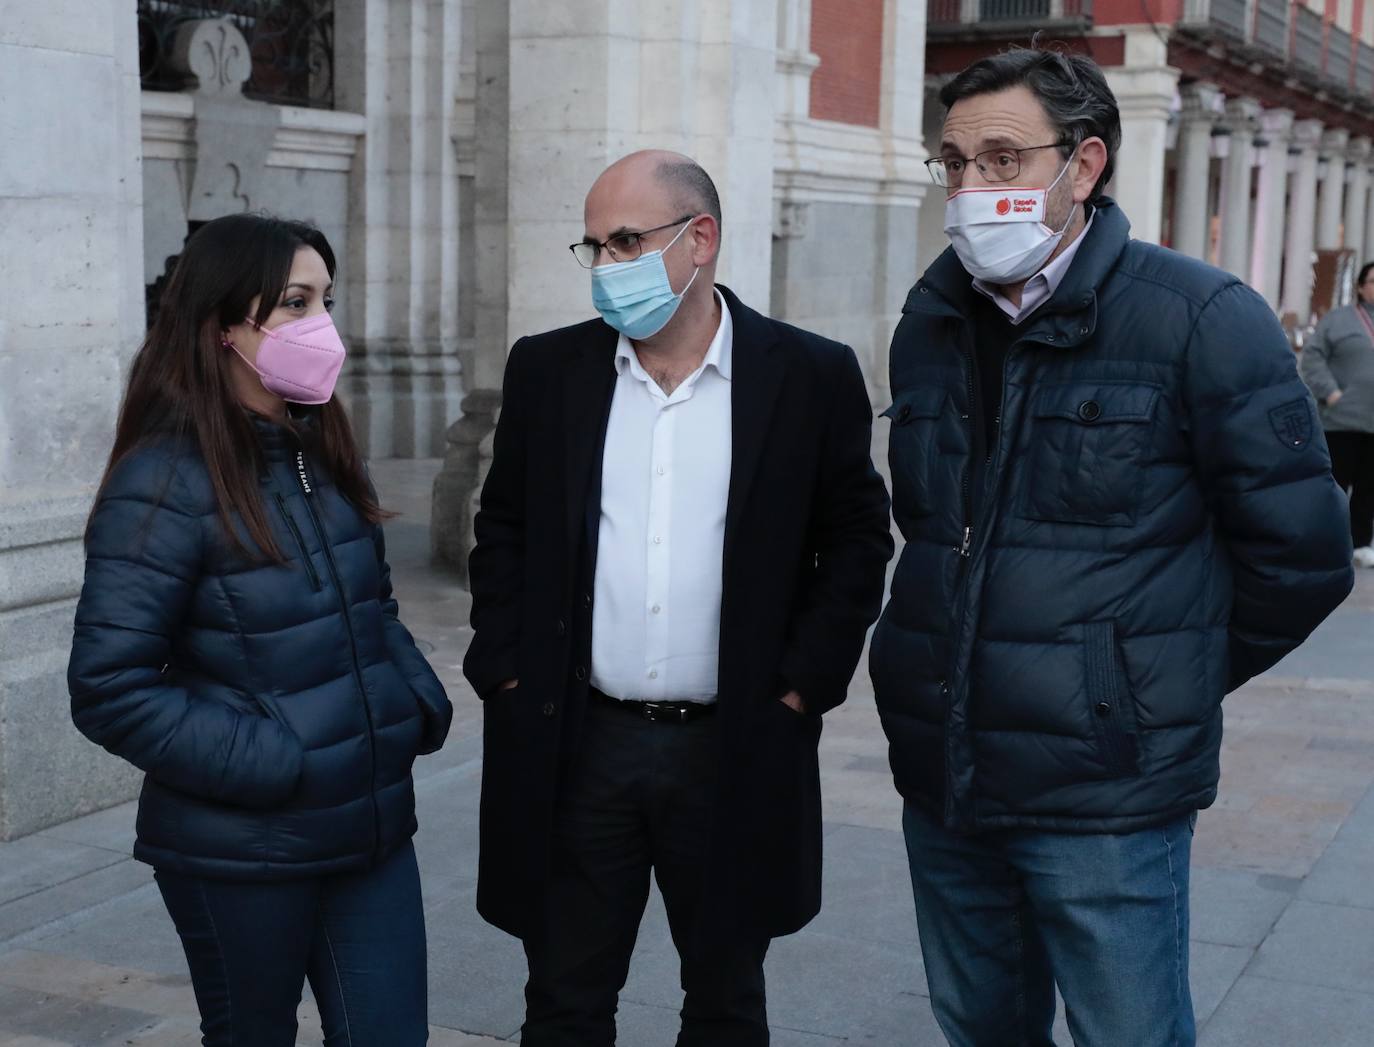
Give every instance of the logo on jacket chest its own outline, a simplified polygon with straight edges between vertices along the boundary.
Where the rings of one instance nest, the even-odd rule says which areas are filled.
[[[1299,399],[1270,410],[1269,417],[1274,431],[1281,443],[1295,451],[1299,451],[1306,447],[1313,435],[1313,426],[1310,408],[1306,399]]]

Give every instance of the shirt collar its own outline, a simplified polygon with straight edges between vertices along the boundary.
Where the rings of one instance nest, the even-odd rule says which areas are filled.
[[[721,311],[720,321],[697,375],[708,367],[712,367],[727,381],[732,381],[733,333],[733,321],[728,307],[719,289],[715,289],[715,296]],[[623,375],[628,368],[637,378],[648,382],[649,377],[642,369],[630,339],[622,333],[618,339],[615,358],[615,367],[618,374]]]
[[[978,278],[973,278],[972,287],[995,303],[1009,318],[1013,324],[1019,324],[1054,295],[1069,269],[1074,258],[1084,242],[1095,218],[1095,212],[1089,218],[1081,232],[1065,250],[1046,266],[1028,280],[1023,288],[1020,306],[1015,305],[996,287]]]

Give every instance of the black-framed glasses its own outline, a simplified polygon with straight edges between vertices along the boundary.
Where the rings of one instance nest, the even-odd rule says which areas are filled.
[[[1044,149],[1066,147],[1063,142],[1026,147],[999,147],[982,151],[971,157],[948,156],[932,158],[923,162],[935,183],[943,187],[956,188],[961,185],[968,163],[973,163],[984,180],[991,183],[1007,182],[1014,179],[1019,175],[1022,153]]]
[[[640,257],[642,250],[642,237],[691,221],[697,214],[691,214],[660,226],[636,232],[620,232],[603,242],[587,240],[569,245],[569,249],[582,267],[590,269],[595,265],[602,249],[605,249],[612,259],[617,262],[631,261]]]

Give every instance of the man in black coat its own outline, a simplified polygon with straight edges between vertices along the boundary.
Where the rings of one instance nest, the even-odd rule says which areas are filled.
[[[1223,696],[1291,651],[1350,592],[1353,571],[1344,497],[1335,485],[1315,410],[1278,323],[1264,301],[1228,273],[1129,237],[1126,216],[1103,194],[1122,135],[1117,104],[1101,72],[1085,57],[1025,48],[979,60],[942,89],[948,112],[932,173],[947,190],[946,229],[953,243],[910,292],[891,350],[891,451],[896,519],[907,541],[871,651],[871,670],[898,788],[906,801],[904,823],[932,1008],[951,1043],[963,1047],[1051,1044],[1057,983],[1078,1047],[1187,1047],[1196,1041],[1188,978],[1188,867],[1194,816],[1217,796]]]
[[[478,909],[486,920],[523,939],[530,967],[523,1045],[612,1045],[615,1010],[654,873],[664,897],[685,988],[680,1047],[767,1044],[763,960],[770,938],[798,930],[820,909],[821,835],[817,749],[823,714],[843,701],[869,626],[877,615],[891,542],[886,491],[869,458],[871,411],[860,368],[851,349],[764,317],[712,282],[720,244],[720,203],[707,173],[685,156],[653,152],[629,155],[602,174],[585,201],[586,236],[572,251],[591,272],[592,298],[603,318],[517,341],[509,358],[491,468],[483,489],[470,568],[475,633],[463,668],[485,705]]]

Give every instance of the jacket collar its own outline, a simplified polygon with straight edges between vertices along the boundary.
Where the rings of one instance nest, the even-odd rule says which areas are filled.
[[[288,424],[283,424],[249,411],[249,418],[257,438],[266,458],[270,460],[283,460],[291,457],[315,441],[319,434],[319,408],[310,406],[288,405]]]
[[[1098,292],[1116,266],[1129,239],[1129,221],[1111,198],[1101,198],[1095,205],[1095,219],[1069,269],[1054,294],[1020,329],[1020,339],[1062,347],[1075,347],[1089,338],[1096,329]],[[972,286],[972,280],[951,247],[946,249],[932,264],[909,294],[902,311],[966,319],[972,310],[977,293]]]

